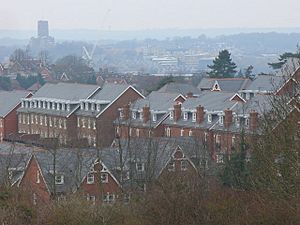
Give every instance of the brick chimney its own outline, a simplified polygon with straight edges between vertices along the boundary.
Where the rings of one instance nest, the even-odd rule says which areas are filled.
[[[143,123],[147,123],[150,118],[150,107],[146,105],[143,107],[143,112],[142,110],[143,116]]]
[[[180,119],[181,115],[181,104],[177,104],[175,105],[174,106],[174,121],[178,121]]]
[[[128,104],[124,105],[123,110],[124,120],[128,120],[130,116],[130,106],[131,105]]]
[[[232,110],[228,109],[227,109],[225,110],[224,111],[225,116],[224,119],[224,126],[225,128],[229,128],[233,121],[233,114]]]
[[[258,112],[257,112],[254,110],[253,109],[250,113],[249,124],[249,128],[251,131],[255,131],[257,129],[258,121]]]
[[[200,105],[196,107],[196,122],[199,124],[203,122],[204,120],[204,116],[205,112],[204,111],[204,107]]]
[[[188,92],[186,95],[187,98],[193,98],[194,96],[192,92]]]

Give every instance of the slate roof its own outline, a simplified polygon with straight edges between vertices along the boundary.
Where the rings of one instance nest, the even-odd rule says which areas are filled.
[[[222,111],[229,108],[229,109],[238,104],[237,101],[230,101],[230,99],[236,94],[232,92],[203,91],[201,95],[197,98],[188,98],[182,105],[182,110],[193,110],[199,105],[203,106],[205,110],[210,111]]]
[[[165,85],[157,91],[159,92],[168,93],[175,93],[184,95],[184,96],[191,92],[192,93],[195,95],[199,94],[200,92],[200,90],[194,86],[190,84],[178,83],[173,82]]]
[[[271,92],[275,91],[284,83],[285,79],[286,78],[282,76],[266,75],[258,75],[252,82],[245,90],[248,90],[262,92]]]
[[[202,79],[198,85],[198,89],[203,90],[211,90],[216,81],[217,81],[220,87],[221,91],[230,92],[236,92],[244,89],[251,84],[251,80],[250,79],[242,78],[218,78],[220,79],[212,78],[202,78]]]
[[[27,91],[0,91],[0,116],[3,117],[5,116],[20,103],[21,103],[21,99],[26,97],[31,93]]]
[[[42,87],[35,93],[34,98],[45,98],[58,99],[63,100],[78,101],[81,99],[85,99],[97,91],[100,87],[96,85],[81,84],[75,83],[68,83],[60,82],[58,83],[47,83]]]
[[[108,103],[102,104],[101,105],[101,111],[94,111],[88,110],[90,111],[82,110],[77,110],[76,114],[78,115],[91,116],[95,116],[102,112],[102,111],[106,109],[107,106],[123,93],[126,89],[130,87],[130,85],[124,84],[115,84],[107,83],[105,84],[104,84],[100,91],[99,91],[91,98],[89,99],[94,100],[105,101]]]
[[[85,175],[87,175],[96,159],[96,152],[91,150],[85,149],[80,150],[76,151],[73,149],[58,149],[56,155],[56,175],[64,175],[64,184],[55,184],[57,193],[68,193],[73,192],[77,190]],[[40,152],[34,153],[34,155],[39,164],[48,187],[51,193],[53,191],[54,185],[53,186],[54,180],[53,155],[50,151],[46,151],[44,152]]]
[[[150,110],[159,111],[168,111],[168,109],[174,105],[176,97],[177,97],[181,94],[177,93],[166,93],[155,91],[153,92],[152,92],[144,99],[140,99],[136,101],[136,102],[132,104],[132,109],[139,110],[140,110],[145,106],[149,106],[150,108]]]

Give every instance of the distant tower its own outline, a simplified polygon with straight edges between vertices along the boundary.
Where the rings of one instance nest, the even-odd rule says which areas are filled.
[[[48,21],[38,21],[38,37],[47,37],[49,36]]]

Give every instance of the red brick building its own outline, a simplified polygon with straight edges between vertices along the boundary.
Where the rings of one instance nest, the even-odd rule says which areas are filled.
[[[4,139],[8,139],[14,135],[18,133],[18,122],[17,111],[21,106],[21,99],[24,98],[29,98],[33,95],[30,92],[26,91],[0,91],[0,142]]]

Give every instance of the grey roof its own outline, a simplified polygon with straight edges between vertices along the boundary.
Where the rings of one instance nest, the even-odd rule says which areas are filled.
[[[85,175],[87,175],[96,159],[96,152],[91,150],[85,149],[79,149],[77,152],[73,149],[58,149],[56,153],[56,175],[64,175],[64,183],[55,185],[57,193],[69,193],[73,192],[77,190]],[[54,169],[53,160],[54,154],[50,151],[46,151],[42,152],[33,153],[38,162],[50,192],[52,192],[54,187]]]
[[[152,92],[144,99],[140,99],[136,101],[136,102],[132,104],[132,109],[139,110],[140,110],[145,106],[149,106],[150,108],[150,110],[159,111],[166,111],[171,107],[174,105],[176,97],[177,97],[181,94],[179,93],[167,93],[155,91],[153,92]]]
[[[191,93],[196,94],[196,95],[200,93],[200,90],[194,86],[190,84],[179,83],[171,82],[173,83],[168,83],[158,90],[158,92],[170,93],[174,93],[186,95],[191,92]]]
[[[3,117],[5,116],[20,103],[21,103],[21,98],[25,98],[26,97],[31,93],[27,91],[0,91],[0,116]]]
[[[77,115],[92,116],[96,116],[101,112],[112,102],[123,93],[126,89],[130,87],[130,85],[124,84],[117,84],[108,83],[104,84],[100,91],[99,91],[91,98],[89,98],[95,100],[106,101],[110,103],[101,104],[101,111],[94,111],[88,110],[90,111],[82,110],[78,109],[76,113]]]
[[[258,94],[256,95],[245,103],[246,104],[240,104],[235,107],[235,112],[238,114],[248,114],[253,110],[254,110],[260,114],[262,114],[268,112],[270,109],[271,111],[271,97],[273,96],[267,95],[262,95]]]
[[[267,75],[258,75],[253,81],[246,89],[247,90],[257,91],[262,92],[271,92],[275,91],[284,83],[285,77],[281,76]]]
[[[204,110],[213,111],[222,111],[226,109],[231,108],[238,103],[235,101],[230,101],[230,99],[237,93],[229,92],[225,92],[209,91],[205,91],[197,98],[188,98],[182,105],[182,109],[185,110],[194,110],[197,106],[201,105],[206,109]]]
[[[251,84],[251,80],[246,78],[218,78],[220,79],[214,78],[203,78],[198,85],[198,88],[201,90],[211,90],[216,81],[217,81],[220,87],[221,91],[230,92],[236,92],[244,89]]]
[[[96,85],[92,85],[73,83],[68,83],[61,82],[57,83],[47,83],[42,87],[35,93],[34,98],[48,98],[66,100],[77,101],[81,99],[85,99],[92,95],[96,90],[100,88],[100,87]]]
[[[130,85],[124,84],[117,84],[105,83],[101,89],[96,95],[91,98],[93,99],[100,100],[111,101],[115,100],[119,95],[127,89]]]

